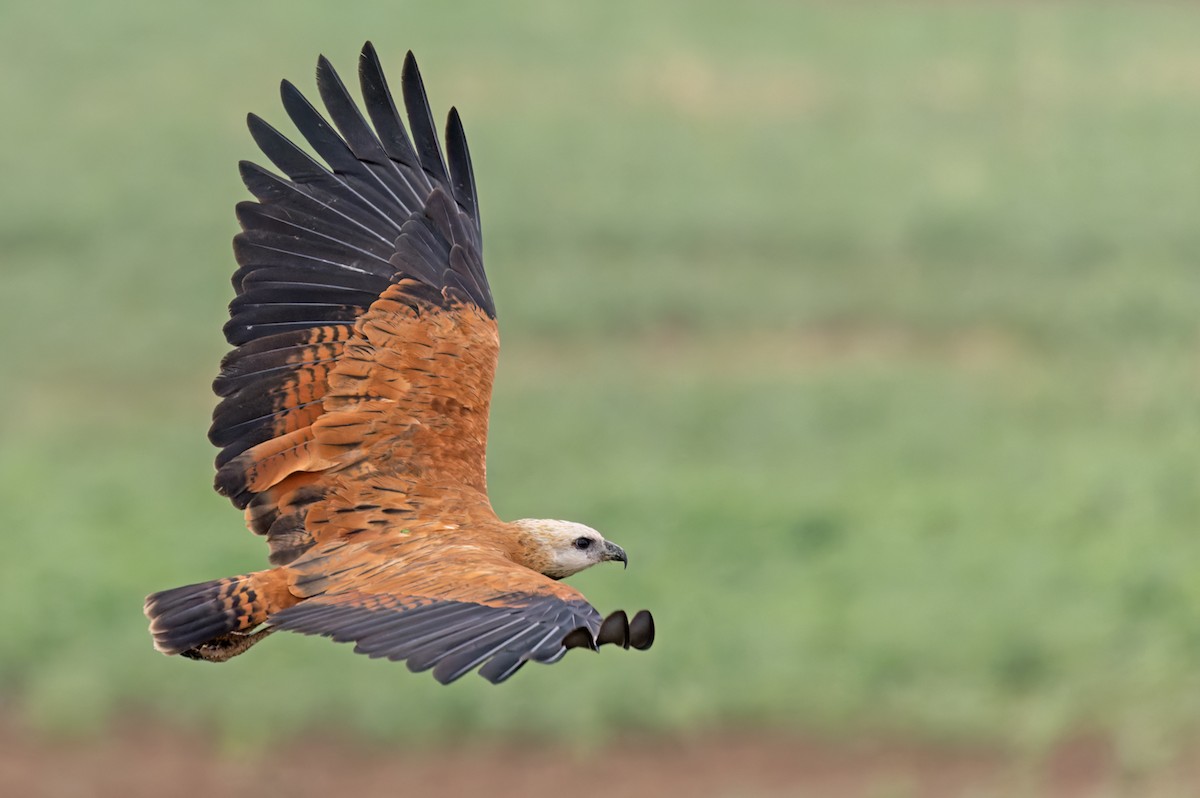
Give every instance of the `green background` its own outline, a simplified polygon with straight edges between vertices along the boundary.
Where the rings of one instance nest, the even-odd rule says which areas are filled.
[[[1188,6],[685,3],[7,3],[0,7],[0,331],[5,407],[0,419],[0,704],[38,728],[88,734],[129,713],[210,728],[227,741],[271,741],[321,726],[410,741],[504,734],[588,741],[636,730],[671,732],[766,726],[837,736],[882,734],[1038,748],[1079,733],[1104,733],[1128,759],[1151,760],[1200,728],[1200,494],[1196,486],[1200,371],[1200,10]],[[600,609],[652,607],[660,637],[651,653],[575,654],[552,668],[531,667],[499,689],[471,676],[450,688],[321,640],[281,635],[220,668],[161,657],[152,650],[140,609],[146,592],[264,567],[266,548],[214,492],[206,431],[231,275],[238,158],[257,158],[243,121],[250,109],[284,126],[276,82],[286,75],[313,97],[312,67],[322,51],[351,79],[361,41],[373,39],[395,81],[406,49],[416,50],[437,115],[457,104],[470,135],[482,201],[486,260],[501,316],[503,350],[492,415],[489,485],[501,517],[566,517],[592,524],[630,551],[630,569],[597,568],[572,580]]]

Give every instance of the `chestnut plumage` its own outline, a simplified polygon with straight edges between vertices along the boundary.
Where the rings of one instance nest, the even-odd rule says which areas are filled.
[[[366,43],[358,71],[365,116],[328,60],[317,61],[317,85],[328,119],[287,80],[280,85],[283,107],[317,159],[258,116],[247,117],[251,136],[280,174],[245,161],[239,171],[254,200],[238,203],[233,302],[224,331],[231,349],[212,387],[219,398],[208,437],[219,448],[215,488],[245,512],[246,525],[268,542],[272,569],[152,594],[144,606],[160,651],[218,662],[240,654],[275,629],[327,636],[369,656],[405,661],[414,672],[429,669],[440,682],[451,682],[474,669],[493,682],[503,681],[529,662],[555,662],[571,648],[650,647],[655,633],[650,613],[600,615],[580,593],[559,580],[601,561],[629,562],[624,550],[584,525],[546,520],[500,521],[491,508],[484,476],[489,407],[499,345],[495,305],[483,265],[479,205],[469,150],[458,111],[450,109],[442,151],[417,63],[409,52],[399,81],[406,126],[374,49]]]

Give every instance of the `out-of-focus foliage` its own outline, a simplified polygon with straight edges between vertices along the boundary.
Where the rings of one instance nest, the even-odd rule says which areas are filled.
[[[1111,733],[1131,756],[1147,756],[1200,718],[1200,493],[1197,489],[1200,377],[1200,11],[1185,6],[728,4],[684,3],[230,3],[9,3],[0,8],[0,326],[6,406],[0,422],[0,698],[43,726],[89,730],[128,710],[211,726],[236,739],[268,739],[321,723],[414,740],[454,733],[563,734],[578,740],[627,728],[666,730],[758,722],[846,735],[865,730],[1039,745],[1083,729]],[[165,659],[152,651],[139,608],[148,591],[263,567],[266,548],[210,488],[212,451],[204,439],[229,287],[237,159],[256,157],[241,120],[248,109],[284,123],[273,85],[285,75],[311,94],[315,55],[326,52],[351,80],[358,46],[371,37],[394,72],[407,48],[416,50],[436,109],[462,109],[482,195],[487,259],[505,344],[493,412],[490,489],[501,516],[570,517],[593,524],[630,550],[630,570],[596,569],[574,580],[601,609],[653,607],[660,641],[649,655],[573,655],[553,668],[532,667],[499,690],[473,677],[449,689],[324,641],[280,635],[224,667]]]

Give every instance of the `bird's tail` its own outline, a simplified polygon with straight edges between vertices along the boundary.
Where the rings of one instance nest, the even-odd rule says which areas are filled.
[[[175,588],[150,595],[145,599],[144,612],[150,622],[150,629],[156,650],[168,655],[182,654],[233,632],[246,633],[265,623],[270,614],[297,602],[288,590],[283,569],[276,568],[243,575]]]

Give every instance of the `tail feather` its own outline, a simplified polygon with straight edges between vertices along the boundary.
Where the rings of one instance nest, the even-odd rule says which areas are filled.
[[[152,594],[145,600],[144,613],[150,621],[150,628],[156,650],[168,655],[181,654],[232,632],[248,632],[265,622],[270,614],[295,601],[287,591],[278,568],[185,586]]]

